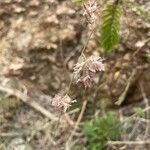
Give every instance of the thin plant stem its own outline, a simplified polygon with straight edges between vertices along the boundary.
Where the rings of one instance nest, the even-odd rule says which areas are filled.
[[[57,130],[60,124],[61,116],[62,118],[63,113],[61,112],[58,118],[58,119],[57,123],[55,127],[54,138],[57,136]]]
[[[71,80],[70,80],[67,92],[68,95],[69,93],[73,82],[74,74],[71,75]]]
[[[95,29],[96,28],[93,28],[84,46],[82,49],[81,54],[79,57],[83,55],[84,55],[84,51],[85,51],[90,40],[93,33],[94,33]]]
[[[95,29],[96,28],[93,28],[84,46],[81,51],[81,53],[79,57],[80,59],[81,56],[85,57],[84,52],[85,51],[90,40],[93,33],[94,33]],[[68,89],[66,93],[69,94],[71,87],[73,82],[74,74],[72,74],[71,79],[69,83]]]

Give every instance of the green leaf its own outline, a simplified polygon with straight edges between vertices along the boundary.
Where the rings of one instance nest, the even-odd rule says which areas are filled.
[[[133,108],[134,113],[138,116],[140,117],[144,117],[145,114],[143,109],[139,107],[134,107],[136,108]]]
[[[84,0],[73,0],[71,1],[77,4],[81,4],[86,1]]]
[[[72,2],[77,4],[81,4],[85,2],[88,2],[88,0],[72,0]],[[96,0],[97,3],[101,2],[101,0]]]
[[[119,41],[120,22],[120,18],[121,14],[119,5],[112,4],[108,4],[110,5],[107,5],[103,12],[102,19],[101,33],[101,36],[100,40],[103,50],[104,53],[106,53],[110,52],[115,48]]]
[[[87,144],[88,150],[103,150],[106,145],[107,141],[110,140],[116,140],[120,139],[121,135],[121,124],[116,113],[115,112],[111,112],[104,116],[103,116],[99,118],[93,122],[92,123],[90,122],[86,123],[83,128],[83,132],[87,140]]]

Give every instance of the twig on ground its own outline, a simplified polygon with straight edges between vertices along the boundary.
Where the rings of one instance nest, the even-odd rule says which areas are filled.
[[[122,117],[121,120],[123,122],[127,121],[126,120],[136,119],[137,121],[129,135],[127,139],[130,140],[131,140],[131,139],[135,134],[141,122],[147,123],[146,124],[146,128],[145,132],[144,139],[148,139],[147,138],[149,135],[149,126],[150,128],[149,124],[150,126],[149,115],[150,117],[149,110],[150,110],[149,101],[147,98],[143,88],[141,84],[140,83],[140,87],[144,102],[146,106],[144,110],[143,108],[144,113],[145,111],[147,115],[145,116],[147,116],[145,120],[145,118],[139,118],[138,119],[137,114],[134,114],[127,118],[127,119],[125,117],[125,119]],[[120,110],[121,115],[119,116],[122,116],[122,114],[122,113]]]
[[[137,121],[132,131],[129,135],[129,140],[133,137],[136,132],[137,129],[142,121],[141,119],[138,119],[138,123]],[[142,94],[142,95],[144,99],[145,105],[146,103],[146,108],[144,110],[145,112],[149,111],[149,107],[150,108],[148,104],[148,99],[147,99],[142,86],[141,85],[140,83],[140,87]],[[147,124],[145,132],[144,138],[145,140],[147,136],[148,138],[149,132],[149,122],[146,122]],[[132,118],[136,116],[136,114],[135,114],[131,116]],[[149,114],[148,112],[147,115]]]
[[[133,82],[133,79],[135,75],[137,70],[135,68],[132,73],[127,82],[127,84],[124,91],[119,98],[117,102],[114,103],[117,105],[121,105],[124,101],[128,92],[128,91],[130,87]]]
[[[128,137],[128,140],[132,140],[131,139],[135,134],[141,122],[141,120],[138,120],[138,123],[137,121],[133,128]]]
[[[0,138],[13,137],[20,136],[21,134],[22,133],[10,132],[8,133],[0,133]]]
[[[73,130],[72,131],[70,135],[66,144],[66,149],[69,150],[71,146],[70,147],[71,144],[70,143],[72,139],[75,134],[77,127],[78,129],[79,123],[80,123],[86,108],[88,100],[87,102],[87,100],[83,102],[82,108],[76,123]]]
[[[148,108],[149,106],[149,101],[147,97],[146,96],[145,91],[144,93],[144,89],[142,85],[143,84],[139,84],[142,95],[143,99],[145,103],[145,107]],[[149,137],[150,130],[150,126],[149,122],[147,122],[144,136],[144,140],[147,139],[148,135]],[[145,116],[148,121],[150,116],[150,115],[149,111],[146,111],[146,115]]]
[[[138,116],[136,115],[138,114],[134,114],[130,116],[124,119],[125,118],[122,118],[122,122],[125,122],[126,120],[130,120]],[[144,109],[142,110],[145,112],[150,110],[150,106]],[[121,113],[121,112],[120,111],[120,113]]]
[[[150,38],[149,38],[143,42],[145,43],[135,51],[132,56],[135,57],[136,54],[147,44],[150,40]]]
[[[133,117],[133,119],[137,120],[141,120],[140,121],[145,123],[150,124],[150,120],[149,119],[141,118]]]
[[[34,100],[25,94],[16,89],[12,89],[5,86],[0,85],[0,91],[7,93],[8,95],[12,95],[18,98],[25,103],[36,110],[49,119],[54,121],[58,121],[59,119],[59,118],[51,113],[38,103]],[[69,125],[73,126],[74,122],[70,119],[69,115],[66,114],[65,116],[65,120],[64,120],[64,116],[60,121],[60,122],[64,122],[67,121],[65,122],[69,123]]]
[[[123,144],[128,145],[142,145],[145,144],[143,145],[150,144],[150,141],[108,141],[107,144],[110,145],[125,145]]]
[[[13,89],[0,85],[0,91],[5,92],[18,98],[23,101],[23,102],[27,104],[31,107],[35,109],[35,110],[39,112],[43,115],[47,117],[47,118],[51,120],[56,121],[58,120],[58,116],[57,118],[56,116],[52,114],[47,110],[35,101],[28,96],[16,89]],[[64,122],[64,120],[61,120],[61,122]]]

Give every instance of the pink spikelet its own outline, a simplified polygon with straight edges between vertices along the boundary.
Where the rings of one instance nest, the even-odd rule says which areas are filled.
[[[52,103],[51,101],[52,106],[53,106],[59,109],[59,110],[63,110],[61,111],[66,112],[67,110],[71,105],[71,103],[77,102],[75,101],[77,100],[72,100],[67,94],[64,96],[63,96],[59,94],[55,95],[52,99]]]
[[[85,87],[85,88],[90,87],[88,88],[92,87],[92,79],[88,74],[87,76],[82,79],[84,80],[82,80]]]
[[[95,73],[97,72],[104,71],[105,69],[103,62],[102,63],[103,59],[102,58],[98,56],[93,55],[88,58],[81,56],[81,57],[76,65],[75,64],[74,71],[74,78],[77,84],[78,83],[84,83],[82,84],[86,87],[84,88],[90,87],[88,88],[92,87],[93,78]]]
[[[100,71],[104,71],[105,70],[104,65],[102,62],[103,59],[98,56],[91,56],[88,60],[88,67],[90,71],[96,73],[94,72]]]
[[[97,17],[98,17],[96,12],[98,8],[98,4],[97,4],[96,0],[89,0],[87,1],[83,4],[84,12],[83,14],[86,18],[90,25],[94,26],[96,23]]]

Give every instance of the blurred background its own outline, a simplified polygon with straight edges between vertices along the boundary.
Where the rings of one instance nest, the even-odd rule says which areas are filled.
[[[119,45],[110,53],[104,56],[99,40],[100,33],[98,27],[88,42],[87,41],[91,31],[86,18],[83,14],[84,10],[81,4],[77,4],[69,0],[0,0],[0,149],[5,150],[64,150],[99,150],[104,149],[115,150],[150,150],[150,144],[150,73],[150,0],[144,0],[139,1],[133,0],[122,0],[121,4],[124,3],[121,7],[121,19],[120,40]],[[104,58],[105,71],[98,73],[94,80],[92,88],[86,89],[73,83],[70,94],[72,98],[77,100],[77,103],[72,104],[66,114],[59,111],[51,106],[51,98],[56,94],[64,91],[68,89],[74,66],[77,62],[82,49],[86,44],[86,48],[85,52],[87,56],[93,55],[98,55]],[[102,1],[100,9],[100,15],[103,7],[108,1]]]

